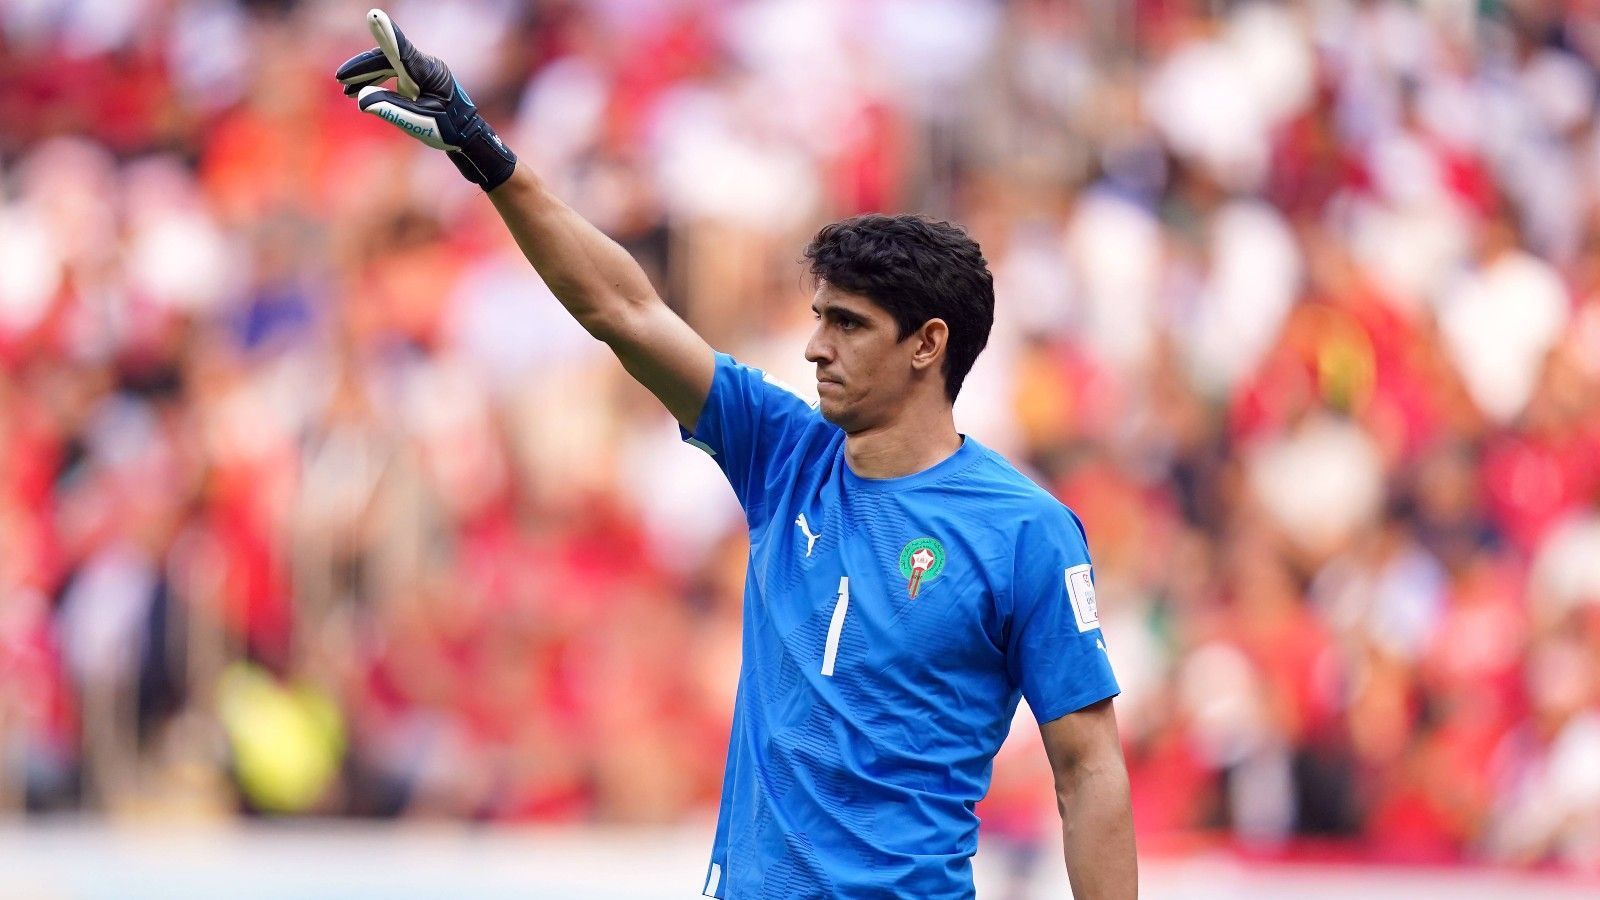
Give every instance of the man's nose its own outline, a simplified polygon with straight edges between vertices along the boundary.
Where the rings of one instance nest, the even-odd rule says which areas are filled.
[[[821,329],[816,329],[808,341],[805,352],[805,357],[808,362],[815,364],[825,364],[831,360],[832,356],[831,349],[822,336]]]

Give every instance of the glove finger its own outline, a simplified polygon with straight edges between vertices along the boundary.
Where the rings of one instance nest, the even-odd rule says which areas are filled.
[[[346,96],[354,98],[358,96],[360,91],[367,87],[376,86],[394,75],[393,71],[387,69],[367,80],[351,82],[343,85],[343,91]]]
[[[365,111],[368,106],[378,102],[392,102],[411,113],[432,118],[445,118],[448,114],[448,108],[445,102],[437,98],[426,96],[414,100],[403,96],[394,91],[385,90],[375,85],[371,85],[361,89],[358,93],[358,105]]]
[[[366,81],[381,73],[394,74],[393,68],[380,48],[372,48],[350,58],[338,67],[334,75],[337,80],[345,84]]]
[[[358,92],[358,106],[364,112],[370,113],[391,123],[409,135],[436,149],[451,151],[460,148],[444,140],[441,126],[446,114],[442,104],[426,98],[419,101],[406,98],[397,93],[369,85]]]
[[[379,49],[387,59],[396,76],[398,92],[407,98],[417,99],[422,90],[406,66],[407,58],[416,56],[415,49],[394,24],[383,9],[373,8],[367,14],[368,26],[378,44]]]

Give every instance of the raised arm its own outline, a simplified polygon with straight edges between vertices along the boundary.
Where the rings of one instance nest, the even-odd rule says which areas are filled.
[[[1079,900],[1120,900],[1137,897],[1137,866],[1128,781],[1110,698],[1041,725],[1041,732],[1054,776],[1058,807],[1063,821],[1064,852],[1073,896]]]
[[[594,336],[608,344],[631,375],[652,392],[685,428],[693,427],[710,391],[716,363],[710,346],[662,302],[636,261],[626,251],[552,194],[540,179],[504,145],[442,62],[416,49],[381,9],[372,9],[366,19],[379,46],[347,60],[335,74],[349,96],[356,97],[361,110],[384,119],[429,146],[445,151],[463,176],[484,188],[522,251],[564,307]],[[378,85],[395,77],[397,91],[385,90]]]
[[[692,429],[711,388],[715,361],[710,346],[667,306],[654,291],[643,270],[627,252],[547,190],[543,182],[521,163],[509,179],[488,194],[522,251],[560,301],[588,332],[612,348],[630,375],[651,391],[686,429]]]

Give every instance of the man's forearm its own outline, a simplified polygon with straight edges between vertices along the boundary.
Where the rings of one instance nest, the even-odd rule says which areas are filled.
[[[1078,900],[1120,900],[1137,897],[1137,863],[1127,774],[1121,758],[1095,765],[1084,765],[1070,782],[1062,787],[1058,801],[1062,817],[1065,858],[1074,897]]]
[[[609,345],[627,371],[658,398],[684,428],[694,428],[717,372],[715,355],[710,346],[662,302],[637,262],[621,247],[551,193],[498,137],[442,60],[419,50],[380,8],[368,11],[367,24],[378,46],[351,57],[336,70],[335,77],[362,112],[380,117],[429,147],[443,151],[465,178],[485,189],[521,250],[560,302],[590,334]],[[397,82],[394,92],[382,87],[391,77]]]
[[[488,194],[518,245],[556,297],[592,335],[607,341],[622,323],[624,313],[633,305],[658,301],[657,295],[641,267],[623,248],[551,193],[528,166],[519,163],[511,177]]]

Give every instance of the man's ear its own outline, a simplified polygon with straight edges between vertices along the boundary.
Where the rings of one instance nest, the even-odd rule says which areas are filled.
[[[913,368],[920,371],[934,368],[940,366],[947,348],[949,333],[948,325],[942,319],[934,318],[925,322],[910,338],[914,343],[912,361]]]

